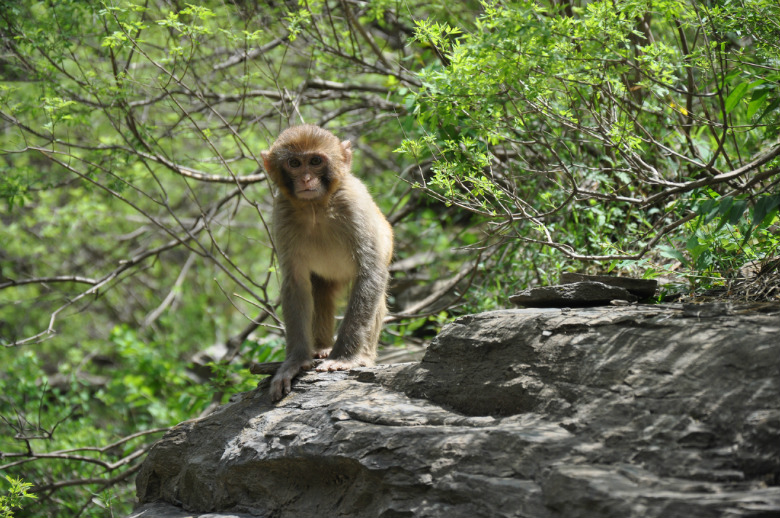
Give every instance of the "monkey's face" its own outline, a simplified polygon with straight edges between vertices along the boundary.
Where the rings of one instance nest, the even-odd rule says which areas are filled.
[[[328,131],[313,125],[302,125],[289,128],[280,135],[268,151],[261,152],[265,168],[273,180],[280,188],[281,194],[295,204],[302,202],[327,203],[331,194],[337,190],[342,179],[349,174],[352,158],[351,145],[349,141],[341,141]]]
[[[287,157],[281,166],[282,172],[282,178],[289,192],[293,194],[297,199],[306,200],[316,200],[327,194],[330,180],[328,158],[319,153],[297,153]]]

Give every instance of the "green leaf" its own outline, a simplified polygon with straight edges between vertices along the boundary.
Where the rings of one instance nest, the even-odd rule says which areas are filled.
[[[725,222],[731,225],[735,225],[739,222],[743,215],[747,207],[748,201],[746,200],[736,200],[733,204],[728,212],[724,214],[719,225],[720,228]]]
[[[705,270],[709,268],[713,263],[714,258],[712,252],[711,254],[707,249],[696,258],[695,267],[700,270]]]
[[[729,223],[733,225],[737,224],[742,217],[748,205],[748,200],[738,200],[734,202],[731,212]]]
[[[748,118],[752,118],[757,112],[765,102],[768,95],[771,89],[765,88],[757,88],[754,92],[748,105],[747,116]]]
[[[684,255],[679,251],[669,246],[662,246],[659,250],[661,256],[677,260],[684,264],[684,265],[688,265],[688,262]]]
[[[728,213],[734,201],[733,196],[725,196],[719,199],[720,203],[718,209],[718,214],[724,215]]]
[[[774,112],[774,110],[780,106],[780,97],[774,99],[764,111],[761,115],[756,122],[760,122],[768,113]]]
[[[704,217],[704,224],[709,223],[718,214],[720,199],[710,199],[699,205],[697,211],[699,215]]]
[[[726,113],[730,113],[738,104],[740,100],[744,97],[748,89],[749,83],[740,83],[731,93],[726,99],[725,104],[725,109]]]
[[[735,201],[732,196],[727,196],[720,199],[722,200],[718,211],[721,217],[719,222],[715,230],[719,230],[729,221]]]
[[[761,226],[768,215],[778,209],[780,205],[780,195],[774,195],[772,196],[765,196],[758,199],[753,212],[752,227],[757,227]]]
[[[740,246],[743,247],[746,245],[751,236],[753,232],[754,228],[753,226],[750,226],[746,229],[745,234]]]

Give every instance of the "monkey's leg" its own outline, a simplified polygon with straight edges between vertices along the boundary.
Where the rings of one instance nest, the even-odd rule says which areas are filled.
[[[320,371],[348,370],[355,367],[373,365],[376,355],[377,340],[386,309],[385,294],[388,273],[374,270],[359,274],[354,283],[345,315],[339,330],[337,339],[328,358],[315,368]]]
[[[277,401],[290,392],[292,379],[302,370],[307,370],[313,368],[313,348],[312,331],[313,309],[312,287],[309,272],[288,272],[283,269],[283,277],[281,295],[286,335],[286,356],[284,362],[272,379],[269,392],[272,400]]]
[[[311,277],[313,300],[313,318],[314,358],[325,358],[330,354],[333,344],[333,340],[335,320],[335,306],[336,296],[339,288],[339,284],[333,281],[328,281],[312,273]]]
[[[376,357],[376,350],[387,312],[386,298],[382,297],[380,304],[374,320],[369,343],[374,345],[372,353]]]

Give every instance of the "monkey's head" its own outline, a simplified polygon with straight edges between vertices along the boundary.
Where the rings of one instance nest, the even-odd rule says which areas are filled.
[[[314,125],[301,125],[292,127],[281,133],[270,149],[261,153],[266,171],[288,199],[300,202],[311,202],[326,201],[335,190],[343,177],[348,174],[351,167],[352,153],[350,141],[341,141],[330,132]]]

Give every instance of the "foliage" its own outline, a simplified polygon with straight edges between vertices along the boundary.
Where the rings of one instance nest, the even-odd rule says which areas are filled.
[[[434,196],[493,221],[493,237],[550,246],[571,259],[608,261],[626,266],[626,259],[638,260],[666,239],[678,243],[680,226],[692,233],[706,233],[707,229],[688,225],[699,214],[700,198],[707,191],[707,212],[721,213],[730,224],[744,223],[746,232],[729,239],[734,247],[742,248],[750,238],[757,257],[772,255],[774,230],[764,216],[776,209],[780,120],[780,26],[771,22],[780,16],[780,7],[774,2],[710,2],[623,0],[615,2],[486,2],[474,30],[460,35],[457,29],[430,22],[416,24],[415,40],[436,46],[445,59],[421,71],[422,88],[409,94],[419,131],[398,149],[419,159],[432,158],[431,177],[418,179],[418,185]],[[704,255],[689,263],[697,272],[709,268]],[[750,206],[756,215],[752,223],[743,218]]]
[[[132,480],[146,451],[163,429],[211,409],[235,392],[252,389],[257,381],[245,370],[248,362],[280,359],[284,341],[278,311],[278,281],[267,220],[272,196],[258,156],[283,126],[303,121],[329,126],[356,146],[355,170],[379,193],[383,210],[425,203],[394,175],[412,162],[390,160],[394,142],[401,141],[400,128],[388,121],[404,111],[394,92],[412,86],[415,76],[396,65],[414,25],[393,1],[361,6],[338,2],[260,4],[207,2],[186,4],[114,0],[103,2],[1,2],[0,31],[3,47],[0,93],[2,172],[0,176],[0,317],[1,453],[0,469],[30,481],[38,500],[20,512],[24,515],[98,516],[127,514],[132,503]],[[418,220],[429,234],[422,244],[447,254],[439,213],[431,212]],[[453,21],[449,9],[409,5],[417,15],[441,14]],[[398,257],[410,255],[405,244],[416,228],[398,231]],[[450,258],[431,272],[441,276],[458,263]],[[402,59],[426,60],[432,52],[426,50]]]
[[[688,272],[685,276],[694,291],[701,291],[714,286],[727,286],[730,281],[742,275],[741,267],[751,264],[762,264],[766,258],[776,258],[780,249],[780,237],[776,230],[780,224],[778,213],[780,206],[780,195],[767,195],[756,197],[753,208],[748,208],[749,199],[745,197],[719,196],[713,192],[709,192],[695,208],[697,218],[685,225],[686,234],[681,234],[676,241],[683,242],[675,248],[671,246],[661,247],[661,255],[680,261]]]
[[[115,516],[127,514],[133,502],[132,478],[150,445],[171,425],[208,412],[235,392],[255,388],[247,363],[280,359],[284,341],[278,305],[278,278],[267,218],[272,198],[258,155],[282,128],[300,121],[324,125],[354,143],[356,173],[364,179],[395,227],[396,251],[390,299],[393,315],[382,342],[400,346],[428,340],[456,314],[505,306],[510,290],[555,282],[561,270],[618,270],[648,277],[670,275],[698,290],[729,281],[746,261],[766,262],[778,254],[780,70],[776,1],[694,2],[681,0],[426,2],[420,1],[198,2],[114,0],[41,2],[0,0],[0,151],[0,429],[1,469],[31,491],[17,484],[3,504],[19,516]]]
[[[3,478],[11,485],[6,495],[0,495],[0,518],[13,518],[13,509],[18,509],[22,507],[24,499],[36,499],[35,495],[29,493],[29,489],[32,487],[32,483],[22,481],[22,480],[7,475]]]

